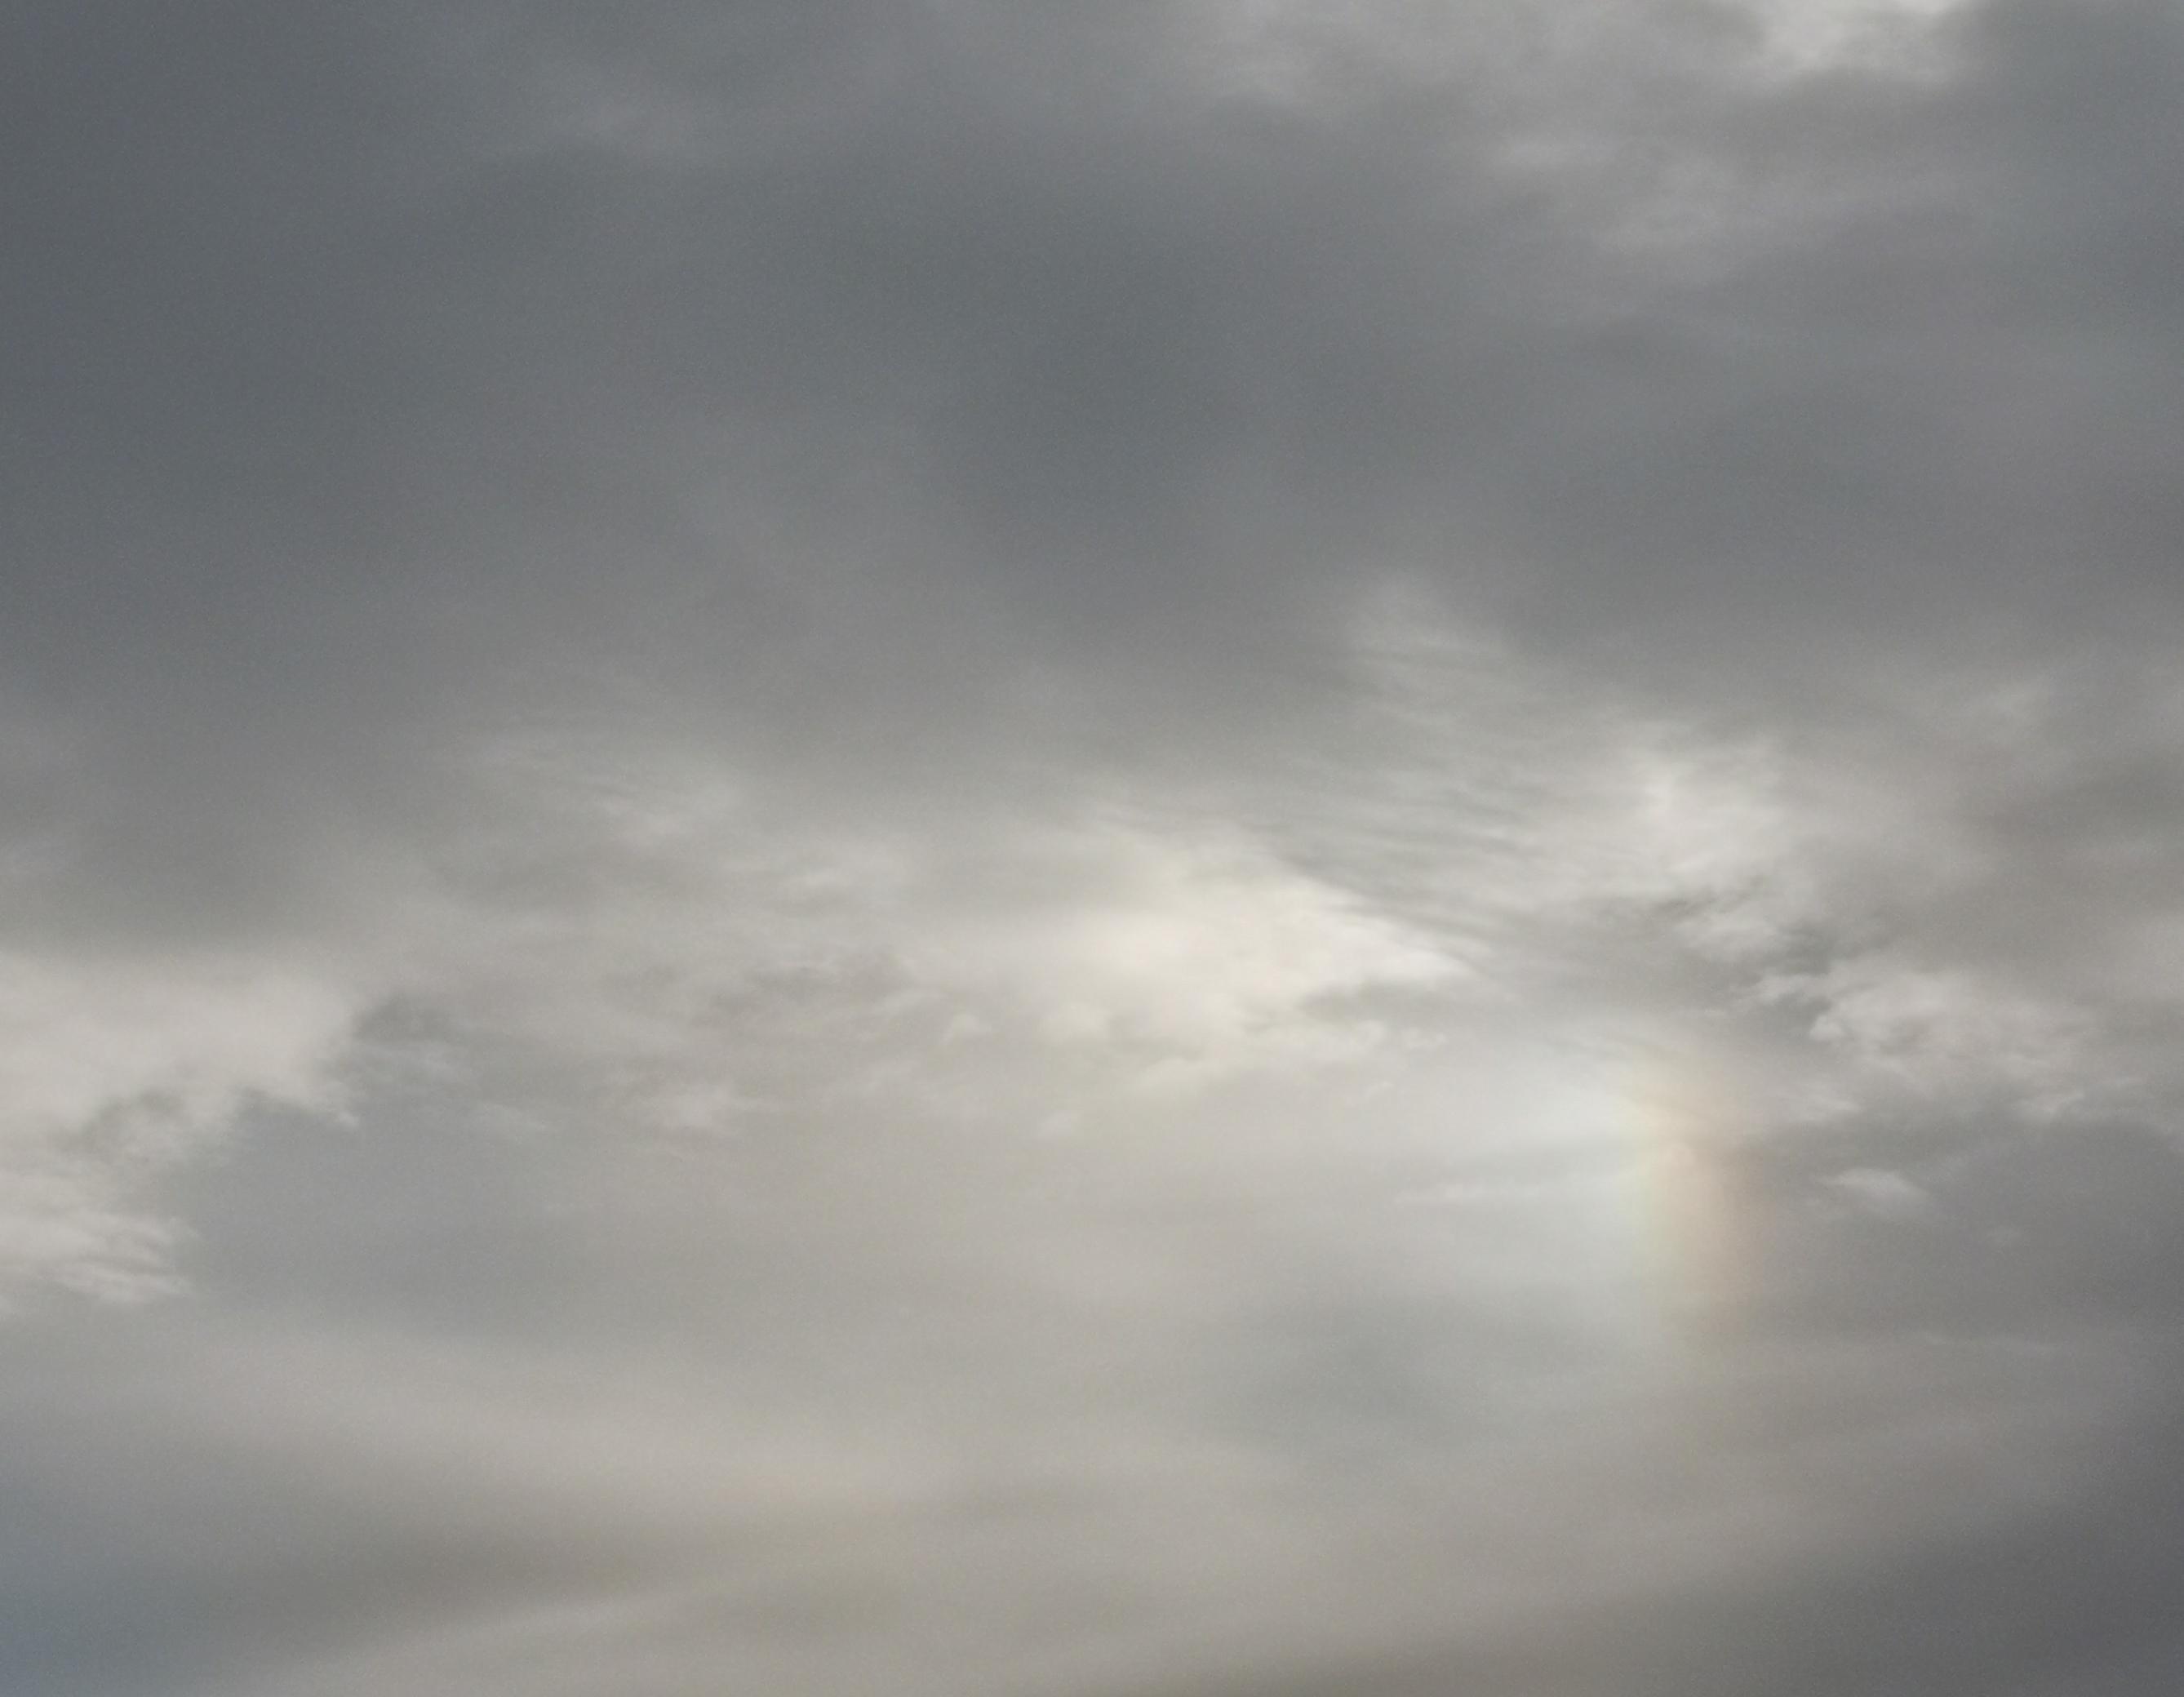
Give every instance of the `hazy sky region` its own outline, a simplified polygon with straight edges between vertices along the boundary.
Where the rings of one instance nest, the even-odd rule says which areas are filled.
[[[2184,4],[2134,0],[21,0],[0,30],[0,1697],[2171,1697],[2184,1665]]]

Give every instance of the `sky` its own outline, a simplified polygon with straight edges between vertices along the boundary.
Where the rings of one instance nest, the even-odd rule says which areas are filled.
[[[233,0],[26,3],[0,28],[0,1690],[11,1697],[2153,1697],[2184,1679],[2184,10],[2164,0]]]

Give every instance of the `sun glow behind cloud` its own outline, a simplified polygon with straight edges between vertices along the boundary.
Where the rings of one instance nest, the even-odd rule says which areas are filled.
[[[1834,932],[1829,885],[1856,845],[1797,807],[1791,770],[1769,746],[1637,711],[1516,659],[1504,640],[1400,596],[1360,620],[1353,648],[1368,688],[1290,750],[1214,784],[1139,777],[942,818],[893,810],[800,825],[762,775],[698,747],[561,736],[519,721],[450,753],[464,785],[496,805],[427,863],[391,859],[370,945],[335,930],[280,959],[231,963],[203,984],[176,963],[171,995],[142,963],[14,996],[26,1151],[65,1163],[122,1122],[170,1125],[178,1156],[254,1102],[325,1110],[415,1049],[449,1088],[517,1124],[609,1125],[627,1137],[728,1138],[859,1102],[933,1122],[1084,1133],[1166,1115],[1242,1175],[1262,1158],[1251,1136],[1209,1129],[1237,1112],[1233,1091],[1288,1091],[1340,1162],[1373,1165],[1439,1112],[1429,1192],[1488,1193],[1494,1162],[1526,1161],[1538,1259],[1591,1268],[1598,1303],[1667,1315],[1727,1312],[1752,1254],[1734,1175],[1741,1147],[1891,1091],[1993,1086],[2064,1100],[2086,1067],[2065,1011],[2014,1002],[2007,989]],[[97,1254],[167,1155],[79,1206],[51,1187],[22,1276],[157,1290],[172,1233],[145,1214],[103,1274]],[[1766,1091],[1738,1086],[1765,1053]]]

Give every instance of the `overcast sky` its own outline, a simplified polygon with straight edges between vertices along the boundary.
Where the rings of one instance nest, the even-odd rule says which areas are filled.
[[[26,0],[0,19],[0,1684],[8,1697],[2168,1697],[2184,1673],[2184,8],[2146,0]]]

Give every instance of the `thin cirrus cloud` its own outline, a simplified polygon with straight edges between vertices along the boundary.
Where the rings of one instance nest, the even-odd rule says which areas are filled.
[[[835,1691],[2152,1692],[2174,1685],[2177,1021],[2184,717],[2175,684],[2181,28],[2157,3],[1136,3],[269,5],[31,8],[4,25],[0,552],[0,1684],[30,1694]]]

